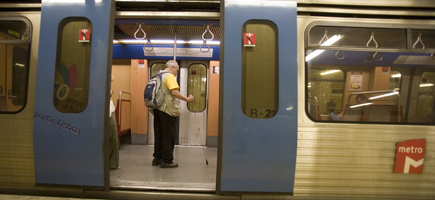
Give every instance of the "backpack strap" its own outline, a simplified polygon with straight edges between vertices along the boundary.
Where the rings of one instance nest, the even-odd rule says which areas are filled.
[[[167,71],[164,71],[160,72],[161,76],[160,75],[161,81],[161,86],[160,87],[164,86],[163,85],[163,82],[162,77],[163,79],[163,74],[169,73],[171,73]],[[169,92],[165,93],[165,97],[168,93],[169,95],[170,90],[167,91]],[[166,86],[166,81],[165,83]],[[165,81],[167,80],[163,80]]]

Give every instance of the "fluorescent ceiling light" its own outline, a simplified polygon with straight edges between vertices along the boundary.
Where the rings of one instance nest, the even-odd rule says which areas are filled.
[[[395,74],[390,77],[396,78],[397,77],[401,77],[401,74]]]
[[[374,103],[371,102],[367,103],[359,104],[351,106],[350,107],[350,108],[361,107],[361,106],[365,106],[373,104]]]
[[[420,84],[420,87],[430,87],[434,85],[435,84],[429,83],[425,84]]]
[[[149,44],[148,41],[149,40],[133,39],[122,39],[118,40],[113,40],[113,43],[116,44]],[[177,40],[177,44],[186,44],[197,45],[201,45],[203,44],[203,40],[191,40],[187,41],[183,40]],[[150,43],[154,45],[155,44],[174,44],[174,40],[151,40]],[[213,45],[220,45],[220,41],[207,41],[208,46]]]
[[[400,92],[395,91],[393,92],[377,96],[371,97],[368,99],[371,100],[381,98],[394,95],[398,94]]]
[[[341,35],[334,35],[334,36],[330,38],[326,41],[319,46],[330,46],[342,38],[344,37]],[[306,56],[306,62],[307,62],[312,59],[324,52],[326,50],[316,50],[310,54]]]
[[[342,70],[329,70],[331,71],[327,71],[320,74],[321,75],[325,75],[338,72]]]

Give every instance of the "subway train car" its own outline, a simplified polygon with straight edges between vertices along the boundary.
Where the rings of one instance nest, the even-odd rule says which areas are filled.
[[[227,199],[273,198],[306,199],[314,198],[335,199],[435,199],[435,127],[435,2],[428,0],[356,0],[340,1],[330,0],[256,1],[238,0],[204,1],[52,0],[22,0],[0,3],[0,140],[0,193],[30,194],[87,198],[126,199],[157,198],[164,195],[168,198]],[[181,165],[174,169],[164,169],[151,165],[154,142],[153,116],[143,102],[143,91],[148,80],[165,67],[167,60],[176,60],[180,67],[177,79],[182,94],[196,97],[193,103],[182,102],[173,160]],[[115,103],[120,169],[109,170],[109,111],[110,99]]]

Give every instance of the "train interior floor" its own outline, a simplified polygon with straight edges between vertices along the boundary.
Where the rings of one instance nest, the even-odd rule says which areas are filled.
[[[121,140],[121,145],[119,153],[119,164],[121,168],[116,170],[110,170],[110,189],[117,189],[150,190],[164,190],[209,192],[216,190],[217,148],[213,147],[193,146],[186,146],[176,145],[174,151],[174,162],[180,165],[176,168],[162,168],[159,166],[152,166],[154,147],[153,145],[132,145],[125,141],[130,138],[123,136]],[[207,158],[208,166],[206,162]],[[204,156],[204,151],[206,156]]]

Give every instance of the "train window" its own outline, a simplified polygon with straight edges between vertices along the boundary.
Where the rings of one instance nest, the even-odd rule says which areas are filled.
[[[90,64],[92,37],[92,24],[87,18],[66,18],[59,23],[56,62],[56,68],[54,76],[53,103],[54,107],[61,113],[79,113],[85,110],[88,104]]]
[[[333,27],[319,26],[308,29],[305,60],[306,68],[306,113],[313,121],[343,123],[343,122],[362,123],[427,124],[432,126],[435,122],[435,97],[434,93],[435,75],[435,58],[433,54],[435,39],[435,31],[408,28],[400,29],[391,29],[344,27]],[[366,47],[368,43],[376,43],[377,47],[372,46]],[[366,38],[365,42],[356,40],[361,37]],[[405,33],[411,33],[410,37]],[[374,33],[374,37],[369,36]]]
[[[435,76],[435,72],[424,72],[421,76],[420,83],[418,89],[418,93],[416,111],[415,113],[417,117],[425,119],[427,118],[431,118],[433,117],[434,99],[435,98],[434,93]]]
[[[325,41],[326,41],[330,38],[342,37],[332,45],[335,47],[359,47],[368,48],[366,47],[375,48],[388,48],[405,49],[407,46],[407,42],[406,38],[407,34],[407,29],[392,29],[370,28],[343,27],[323,26],[316,26],[311,29],[309,33],[308,41],[310,46],[320,46],[320,44],[326,45]],[[369,39],[374,38],[371,40]]]
[[[206,99],[207,77],[207,72],[206,68],[207,67],[202,64],[193,64],[189,66],[188,71],[188,84],[187,93],[188,95],[192,95],[195,97],[195,101],[192,103],[193,102],[188,102],[188,107],[189,111],[196,112],[200,112],[206,109]]]
[[[158,73],[162,70],[164,70],[166,68],[165,63],[153,63],[151,67],[151,72],[150,77],[152,77]]]
[[[241,104],[243,113],[250,118],[266,119],[275,116],[279,106],[278,97],[278,46],[277,27],[273,22],[264,20],[250,20],[245,23],[242,28],[241,42],[242,44],[242,60],[241,67],[242,73],[241,81],[242,89],[241,97],[242,101]]]
[[[31,41],[31,27],[29,22],[24,19],[15,19],[11,20],[4,20],[0,19],[0,113],[16,113],[24,109],[27,101],[27,87],[28,83],[29,61],[30,52],[29,52]]]

